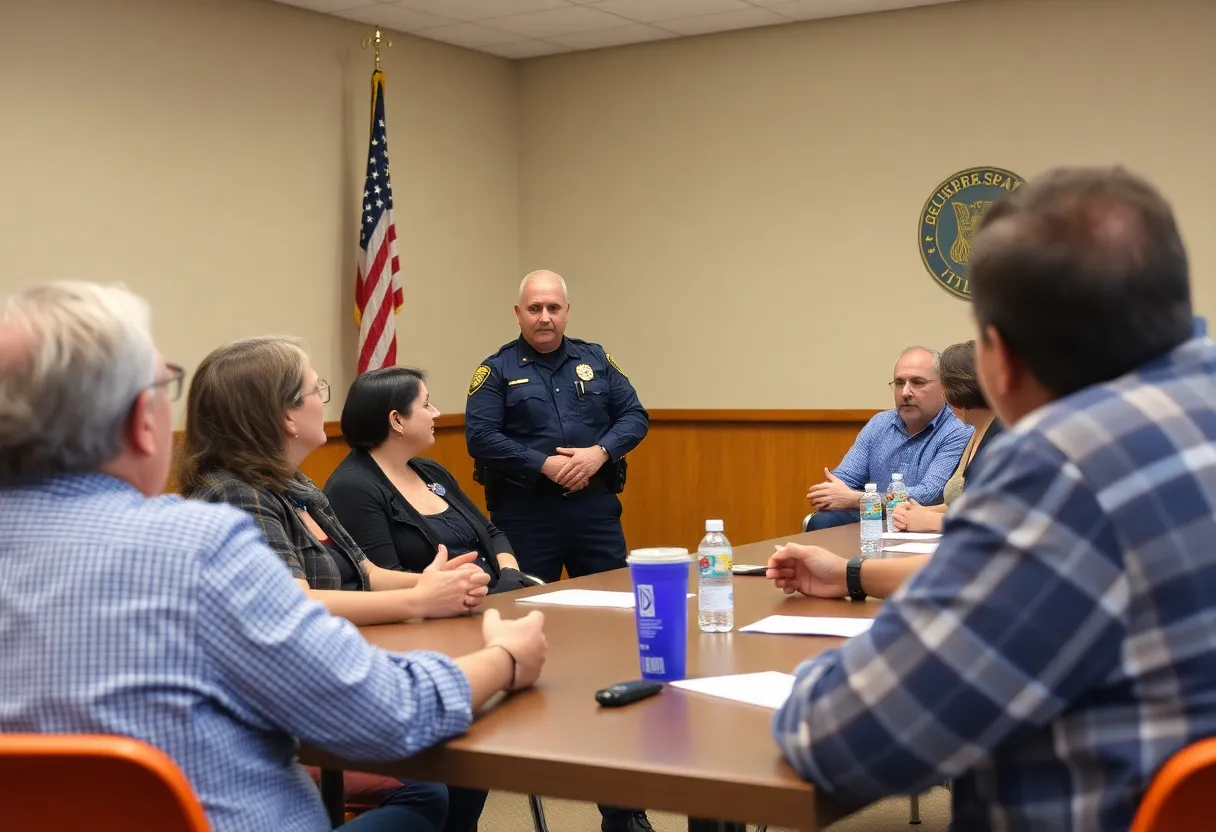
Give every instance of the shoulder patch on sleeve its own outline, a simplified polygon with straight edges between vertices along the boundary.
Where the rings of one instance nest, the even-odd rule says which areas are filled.
[[[614,368],[623,376],[628,377],[621,368],[613,358],[610,353],[605,352],[605,356],[607,360],[611,365]]]
[[[473,374],[469,388],[469,396],[472,396],[484,383],[491,373],[491,368],[483,364],[478,367]]]

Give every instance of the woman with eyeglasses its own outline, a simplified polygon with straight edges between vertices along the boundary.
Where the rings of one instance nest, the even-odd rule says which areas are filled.
[[[271,549],[283,559],[300,585],[334,614],[361,625],[462,614],[481,604],[489,577],[472,563],[472,556],[448,560],[443,549],[422,574],[393,572],[370,563],[334,515],[326,497],[298,468],[303,459],[326,442],[323,407],[331,395],[328,383],[318,377],[301,342],[287,337],[262,337],[234,342],[212,351],[196,370],[187,399],[184,446],[178,460],[177,483],[186,497],[230,504],[253,516]],[[449,806],[449,792],[442,784],[404,781],[360,772],[346,772],[344,785],[347,805],[394,806],[407,809],[410,819],[404,829],[430,832],[444,828]]]
[[[948,346],[941,354],[937,362],[938,375],[947,403],[958,418],[975,429],[953,474],[944,486],[944,500],[942,504],[923,506],[911,499],[897,507],[893,515],[894,528],[902,531],[925,532],[941,531],[944,515],[949,505],[963,493],[968,473],[982,455],[983,451],[1003,429],[987,401],[979,384],[976,368],[975,341]]]
[[[195,373],[187,399],[184,445],[178,461],[177,482],[186,497],[231,504],[253,516],[272,549],[286,562],[297,582],[334,614],[361,625],[457,615],[478,607],[486,593],[489,576],[474,564],[475,554],[449,559],[444,547],[421,573],[390,571],[369,561],[335,516],[326,497],[298,468],[305,456],[326,443],[323,406],[329,399],[329,385],[319,378],[299,340],[280,337],[263,337],[233,342],[209,353]]]

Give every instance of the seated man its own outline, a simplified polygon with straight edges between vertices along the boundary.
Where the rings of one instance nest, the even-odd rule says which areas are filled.
[[[815,510],[809,528],[813,530],[859,522],[859,501],[866,483],[877,483],[880,493],[890,484],[892,473],[902,473],[911,498],[922,504],[941,503],[945,485],[954,471],[972,434],[972,429],[959,420],[948,406],[935,368],[936,352],[924,347],[910,347],[899,356],[890,385],[894,392],[895,408],[875,415],[862,430],[854,444],[835,471],[825,470],[826,482],[810,487],[807,496]]]
[[[937,552],[887,602],[868,632],[800,667],[792,696],[773,719],[777,743],[800,774],[839,799],[858,802],[913,792],[953,779],[953,826],[969,830],[1126,830],[1151,779],[1168,757],[1201,738],[1216,735],[1216,514],[1212,504],[1216,460],[1216,344],[1193,332],[1188,262],[1170,207],[1152,187],[1120,169],[1054,171],[995,202],[974,239],[968,270],[978,331],[977,358],[983,389],[1008,432],[993,443],[966,491],[947,514]],[[812,588],[802,560],[777,556],[772,565],[778,577]]]
[[[538,614],[508,622],[487,611],[483,649],[455,660],[431,652],[389,653],[370,646],[353,626],[307,598],[246,514],[232,508],[160,496],[170,467],[172,402],[181,394],[183,371],[165,363],[152,342],[148,309],[140,299],[120,289],[77,283],[34,287],[0,304],[0,668],[0,732],[123,734],[159,748],[175,760],[191,783],[214,830],[327,830],[329,826],[317,791],[295,758],[296,738],[343,756],[368,760],[402,758],[467,730],[475,710],[500,690],[530,686],[542,669],[546,646]],[[439,790],[439,805],[408,789],[397,799],[350,822],[351,830],[428,830],[442,827],[447,794]]]

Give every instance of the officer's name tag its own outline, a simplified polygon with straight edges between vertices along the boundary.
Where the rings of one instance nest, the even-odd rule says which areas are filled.
[[[530,379],[528,378],[523,378],[509,381],[507,386],[512,386],[529,383]]]

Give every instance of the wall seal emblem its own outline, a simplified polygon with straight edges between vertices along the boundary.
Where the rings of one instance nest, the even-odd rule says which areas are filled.
[[[957,172],[940,183],[926,202],[920,217],[918,245],[923,263],[935,281],[952,294],[966,300],[970,300],[970,287],[964,271],[969,258],[973,237],[988,209],[995,200],[1021,186],[1025,182],[1022,177],[1006,169],[993,167],[974,167]]]

